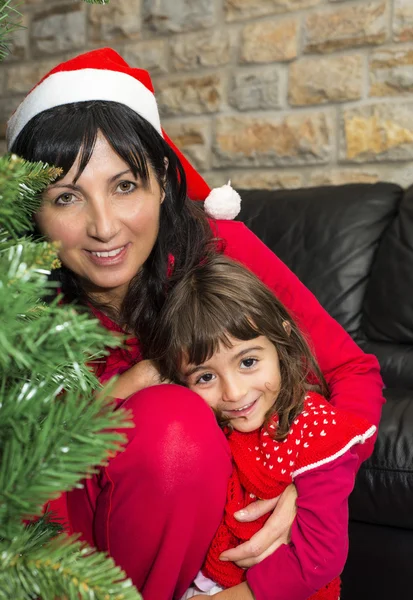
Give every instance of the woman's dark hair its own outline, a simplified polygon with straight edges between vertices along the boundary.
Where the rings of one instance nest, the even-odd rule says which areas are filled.
[[[96,306],[103,309],[123,327],[134,332],[144,346],[148,338],[151,325],[156,318],[164,302],[170,283],[200,261],[205,255],[212,234],[201,206],[187,198],[185,172],[175,153],[150,123],[126,106],[115,102],[103,101],[92,101],[67,104],[45,111],[34,117],[23,129],[10,150],[29,161],[43,161],[61,168],[64,176],[70,169],[79,154],[80,158],[77,179],[90,161],[98,133],[102,134],[116,153],[128,164],[135,176],[139,177],[144,184],[149,182],[148,164],[152,168],[165,197],[161,206],[159,233],[153,249],[141,270],[131,282],[120,310],[117,314],[112,307]],[[62,291],[70,301],[90,302],[75,275],[64,266],[58,275],[62,285]],[[168,276],[169,262],[173,256],[173,278]]]
[[[182,278],[170,292],[155,327],[148,349],[147,357],[157,361],[163,377],[182,384],[179,369],[183,360],[195,365],[201,365],[217,351],[220,344],[231,348],[230,336],[240,340],[250,340],[262,335],[273,343],[279,356],[281,376],[281,388],[274,405],[267,415],[268,420],[275,412],[279,418],[279,424],[274,437],[279,440],[285,438],[293,421],[302,410],[305,395],[308,390],[316,389],[328,397],[328,388],[317,362],[300,330],[284,306],[274,295],[255,275],[239,264],[222,255],[210,256]]]

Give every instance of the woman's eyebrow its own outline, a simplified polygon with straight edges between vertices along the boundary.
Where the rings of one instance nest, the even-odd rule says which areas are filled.
[[[59,183],[53,184],[49,187],[52,188],[68,188],[73,190],[77,190],[81,188],[81,186],[78,186],[74,184],[66,183],[61,183],[57,182]],[[133,175],[132,171],[129,169],[127,169],[113,176],[109,179],[109,183],[113,183],[115,181],[119,178],[129,173]]]
[[[129,173],[133,175],[131,169],[127,169],[115,175],[109,179],[109,183],[113,183],[114,181],[120,177]]]

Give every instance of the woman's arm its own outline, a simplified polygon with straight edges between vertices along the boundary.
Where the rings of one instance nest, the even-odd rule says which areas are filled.
[[[162,380],[159,372],[155,364],[149,360],[142,360],[125,371],[119,376],[113,385],[110,392],[113,397],[119,399],[125,399],[137,392],[145,388],[152,386],[170,382],[166,380]],[[101,383],[105,383],[115,376],[117,372],[111,373],[107,371],[101,379]]]
[[[250,504],[242,510],[233,514],[238,520],[244,522],[250,522],[255,520],[271,511],[271,514],[264,526],[247,541],[222,553],[220,559],[232,561],[242,568],[248,568],[260,562],[275,551],[283,544],[289,543],[291,536],[291,529],[296,513],[296,506],[297,492],[293,483],[277,498],[270,500],[258,500]]]
[[[374,356],[365,354],[342,328],[321,306],[315,297],[271,250],[242,223],[233,221],[220,221],[211,224],[216,235],[224,240],[226,244],[225,254],[241,262],[256,274],[264,283],[270,287],[291,313],[309,339],[331,391],[331,402],[341,408],[364,417],[369,422],[377,426],[379,422],[383,403],[382,386],[378,361]],[[375,436],[356,448],[361,463],[372,453]]]
[[[256,600],[304,600],[323,587],[341,573],[347,557],[348,547],[348,498],[354,486],[354,474],[357,457],[353,448],[344,455],[332,462],[296,477],[295,482],[298,494],[297,503],[297,515],[292,527],[290,544],[282,546],[262,562],[247,571],[247,580]]]

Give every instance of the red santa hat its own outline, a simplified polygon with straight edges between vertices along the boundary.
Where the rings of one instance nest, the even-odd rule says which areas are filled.
[[[205,200],[205,210],[215,218],[232,219],[238,214],[240,207],[240,197],[229,184],[211,191],[205,181],[173,143],[161,127],[159,113],[152,83],[148,71],[130,67],[114,49],[104,48],[85,53],[55,67],[32,89],[13,114],[8,122],[7,135],[8,146],[11,147],[19,134],[27,123],[39,113],[60,105],[76,102],[99,100],[118,102],[127,106],[144,118],[153,126],[175,152],[179,158],[185,171],[187,182],[188,197],[193,200]]]

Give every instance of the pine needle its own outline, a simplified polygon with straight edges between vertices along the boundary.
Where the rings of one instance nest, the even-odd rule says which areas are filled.
[[[11,41],[11,34],[15,31],[24,27],[21,24],[21,15],[17,10],[15,6],[11,6],[12,0],[0,0],[0,62],[9,54],[9,45]]]

